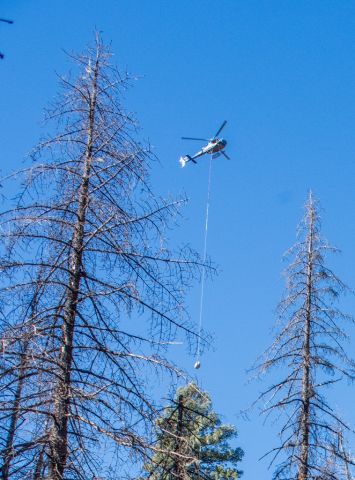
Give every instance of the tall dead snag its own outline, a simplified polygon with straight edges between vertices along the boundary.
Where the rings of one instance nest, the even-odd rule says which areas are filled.
[[[185,318],[184,291],[199,268],[198,259],[189,249],[173,254],[166,248],[162,235],[181,203],[176,201],[167,202],[154,196],[147,182],[151,153],[135,140],[135,122],[123,109],[119,98],[128,81],[110,63],[110,55],[98,36],[94,47],[74,60],[80,71],[76,80],[61,77],[63,95],[48,117],[56,123],[59,133],[42,142],[35,155],[38,164],[27,170],[24,190],[15,208],[0,214],[1,236],[4,243],[0,267],[4,279],[0,289],[3,305],[3,317],[15,324],[17,312],[27,304],[26,292],[34,290],[40,272],[40,294],[35,314],[31,320],[36,330],[36,337],[30,346],[35,352],[32,372],[36,403],[23,403],[22,414],[26,421],[26,434],[38,447],[33,454],[15,442],[12,449],[18,461],[25,455],[27,460],[17,472],[20,479],[41,471],[41,476],[52,480],[92,478],[106,474],[111,456],[102,453],[124,447],[143,455],[149,443],[144,436],[156,414],[149,393],[147,376],[157,369],[176,375],[176,369],[157,353],[157,345],[171,340],[179,330],[188,335],[194,334]],[[140,324],[127,320],[133,316],[141,318]]]
[[[325,242],[320,233],[320,221],[317,203],[310,192],[306,208],[306,212],[299,231],[300,241],[287,253],[294,258],[286,272],[287,278],[287,286],[286,295],[280,305],[280,320],[279,331],[273,344],[267,351],[259,369],[263,374],[274,368],[281,368],[286,375],[261,394],[260,399],[264,402],[263,413],[268,414],[286,415],[285,422],[280,431],[281,445],[266,453],[272,456],[271,464],[275,463],[281,455],[283,459],[276,469],[275,478],[304,480],[325,478],[332,479],[342,478],[344,463],[348,469],[353,463],[342,447],[342,433],[347,427],[337,412],[330,407],[325,394],[326,388],[332,386],[344,378],[354,379],[354,364],[344,349],[343,343],[347,336],[341,325],[341,320],[350,319],[334,306],[345,286],[325,264],[326,254],[335,250]]]
[[[15,477],[11,474],[19,469],[24,476],[23,468],[28,462],[28,455],[36,456],[41,445],[42,428],[33,431],[34,435],[28,438],[26,430],[22,428],[25,421],[29,421],[28,413],[38,406],[38,402],[43,403],[44,399],[39,390],[33,387],[33,381],[38,380],[35,366],[37,355],[36,343],[37,339],[35,318],[37,305],[41,287],[40,278],[35,282],[36,290],[31,297],[26,294],[22,308],[12,312],[16,318],[16,322],[11,324],[11,313],[3,320],[0,335],[0,341],[2,347],[0,365],[0,453],[1,462],[0,475],[1,480],[8,480]],[[18,455],[19,451],[26,452],[26,455]]]
[[[1,471],[1,476],[2,480],[8,480],[9,478],[10,467],[14,456],[14,444],[15,436],[21,412],[21,402],[23,398],[23,394],[24,384],[27,372],[27,342],[24,340],[24,344],[20,346],[21,350],[19,353],[20,359],[20,363],[17,368],[12,368],[12,372],[17,371],[17,377],[14,383],[14,393],[12,401],[7,403],[9,404],[8,408],[3,408],[4,411],[8,410],[6,417],[9,419],[8,426],[4,433],[7,432],[4,436],[5,442],[3,453],[3,461]]]

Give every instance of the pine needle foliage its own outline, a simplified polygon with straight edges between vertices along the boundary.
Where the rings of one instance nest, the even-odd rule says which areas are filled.
[[[211,399],[207,392],[201,391],[193,382],[186,386],[178,389],[174,398],[157,421],[158,428],[157,447],[161,452],[156,453],[150,462],[145,465],[146,473],[145,477],[152,480],[193,479],[210,479],[217,480],[238,478],[242,472],[238,469],[238,465],[244,455],[242,449],[233,447],[231,443],[237,436],[237,429],[231,425],[223,424],[217,414],[213,409]]]

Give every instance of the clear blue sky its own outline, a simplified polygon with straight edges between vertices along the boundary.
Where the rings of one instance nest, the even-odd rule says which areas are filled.
[[[256,396],[262,385],[248,382],[245,371],[270,342],[276,307],[283,290],[281,255],[295,240],[295,232],[309,188],[318,196],[324,209],[324,234],[344,252],[330,262],[346,283],[355,288],[355,235],[355,3],[351,0],[336,1],[332,0],[178,0],[0,0],[0,16],[15,19],[15,25],[0,24],[0,49],[7,56],[0,64],[0,168],[6,171],[20,167],[25,156],[41,135],[42,110],[55,94],[57,87],[55,72],[67,72],[68,63],[62,49],[80,51],[90,40],[95,27],[103,32],[105,41],[111,41],[117,63],[141,78],[127,95],[126,106],[136,112],[142,127],[142,138],[149,138],[161,162],[152,168],[153,186],[162,194],[186,192],[190,199],[178,232],[170,233],[173,242],[189,243],[202,252],[207,173],[207,162],[181,170],[178,164],[178,157],[199,145],[180,141],[181,136],[210,136],[224,119],[229,120],[225,130],[231,162],[219,158],[214,162],[208,252],[220,267],[220,275],[206,285],[204,326],[215,334],[214,349],[204,355],[197,379],[212,395],[216,408],[226,420],[237,424],[240,434],[239,443],[245,450],[245,479],[272,478],[266,462],[256,461],[268,448],[276,444],[275,427],[263,424],[254,411],[247,422],[237,416]],[[345,387],[332,396],[336,406],[355,427],[354,387]],[[192,373],[193,361],[180,346],[175,358]],[[189,301],[192,318],[198,318],[198,288],[191,292]],[[348,297],[343,304],[345,309],[355,312],[355,301]]]

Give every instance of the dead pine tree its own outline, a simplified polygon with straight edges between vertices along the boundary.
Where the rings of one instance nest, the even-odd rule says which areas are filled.
[[[20,477],[27,478],[26,464],[31,462],[31,457],[39,459],[38,465],[42,464],[40,460],[43,456],[43,441],[48,433],[42,425],[32,429],[32,435],[28,435],[28,430],[23,428],[24,422],[34,423],[35,417],[31,412],[35,412],[38,407],[45,405],[46,399],[42,392],[41,371],[37,364],[43,362],[37,346],[41,343],[40,333],[44,327],[37,320],[37,308],[42,289],[40,276],[33,283],[35,290],[33,294],[26,289],[21,301],[16,300],[15,304],[17,308],[13,309],[14,303],[8,305],[6,322],[3,322],[0,337],[2,348],[0,364],[0,459],[0,480],[8,480],[14,478],[14,474],[18,469],[21,473]],[[37,480],[41,478],[39,473],[29,477]],[[4,311],[4,304],[1,311]]]
[[[319,207],[311,192],[305,207],[305,214],[299,229],[299,242],[289,250],[288,255],[294,258],[286,271],[287,283],[286,294],[280,305],[280,320],[275,341],[265,354],[258,367],[260,373],[264,374],[273,369],[283,373],[280,378],[261,394],[259,401],[263,402],[262,413],[268,416],[274,414],[286,419],[280,430],[280,445],[274,448],[265,455],[272,457],[270,465],[277,465],[274,477],[280,479],[308,480],[313,479],[338,479],[343,478],[340,467],[346,465],[346,472],[354,465],[351,458],[342,447],[342,434],[348,428],[340,416],[328,403],[326,394],[327,388],[333,387],[343,379],[354,380],[354,364],[345,351],[343,344],[347,337],[342,325],[343,321],[352,319],[340,311],[336,306],[339,295],[346,290],[345,286],[326,265],[326,254],[336,251],[321,237]]]
[[[111,55],[97,35],[95,44],[82,55],[72,57],[79,74],[75,77],[61,77],[62,96],[48,115],[58,131],[43,141],[34,154],[37,163],[22,173],[24,188],[15,206],[0,214],[0,236],[2,243],[0,270],[4,279],[0,287],[3,315],[16,321],[16,312],[27,305],[25,291],[34,291],[36,279],[41,272],[40,294],[33,322],[36,327],[35,358],[32,372],[36,403],[23,404],[22,415],[26,422],[26,435],[41,447],[34,452],[14,446],[19,467],[14,478],[31,478],[40,470],[42,477],[50,480],[83,479],[105,476],[111,459],[103,453],[108,450],[123,458],[130,452],[144,457],[146,450],[154,448],[148,438],[150,426],[154,424],[156,412],[148,387],[148,379],[157,372],[175,376],[180,373],[162,354],[162,344],[169,343],[179,331],[190,339],[196,336],[188,320],[184,306],[185,291],[201,268],[198,256],[186,248],[175,253],[168,250],[163,235],[184,201],[166,201],[153,195],[148,180],[148,170],[153,155],[136,140],[136,123],[122,107],[121,98],[129,80],[111,65]],[[141,320],[138,332],[127,320],[133,316]]]
[[[10,405],[7,408],[1,405],[1,409],[5,414],[5,420],[8,419],[8,428],[5,427],[6,421],[4,423],[4,429],[7,435],[5,437],[5,443],[3,453],[3,460],[1,470],[1,476],[2,480],[8,480],[9,478],[10,467],[15,455],[14,448],[15,436],[20,416],[22,395],[27,372],[27,353],[28,343],[25,338],[22,344],[21,341],[20,348],[21,349],[18,353],[20,360],[18,367],[17,368],[14,364],[11,369],[14,373],[17,369],[17,377],[14,382],[15,386],[13,398],[11,402],[6,402]]]

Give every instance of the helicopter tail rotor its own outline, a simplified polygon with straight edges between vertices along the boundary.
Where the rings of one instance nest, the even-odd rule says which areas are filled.
[[[181,158],[180,156],[179,162],[182,168],[184,168],[188,160],[189,159],[185,159],[187,158],[183,156]]]
[[[189,155],[185,155],[185,156],[180,157],[179,162],[182,168],[184,168],[187,162],[191,161],[192,162],[196,164],[197,163],[195,159]]]

